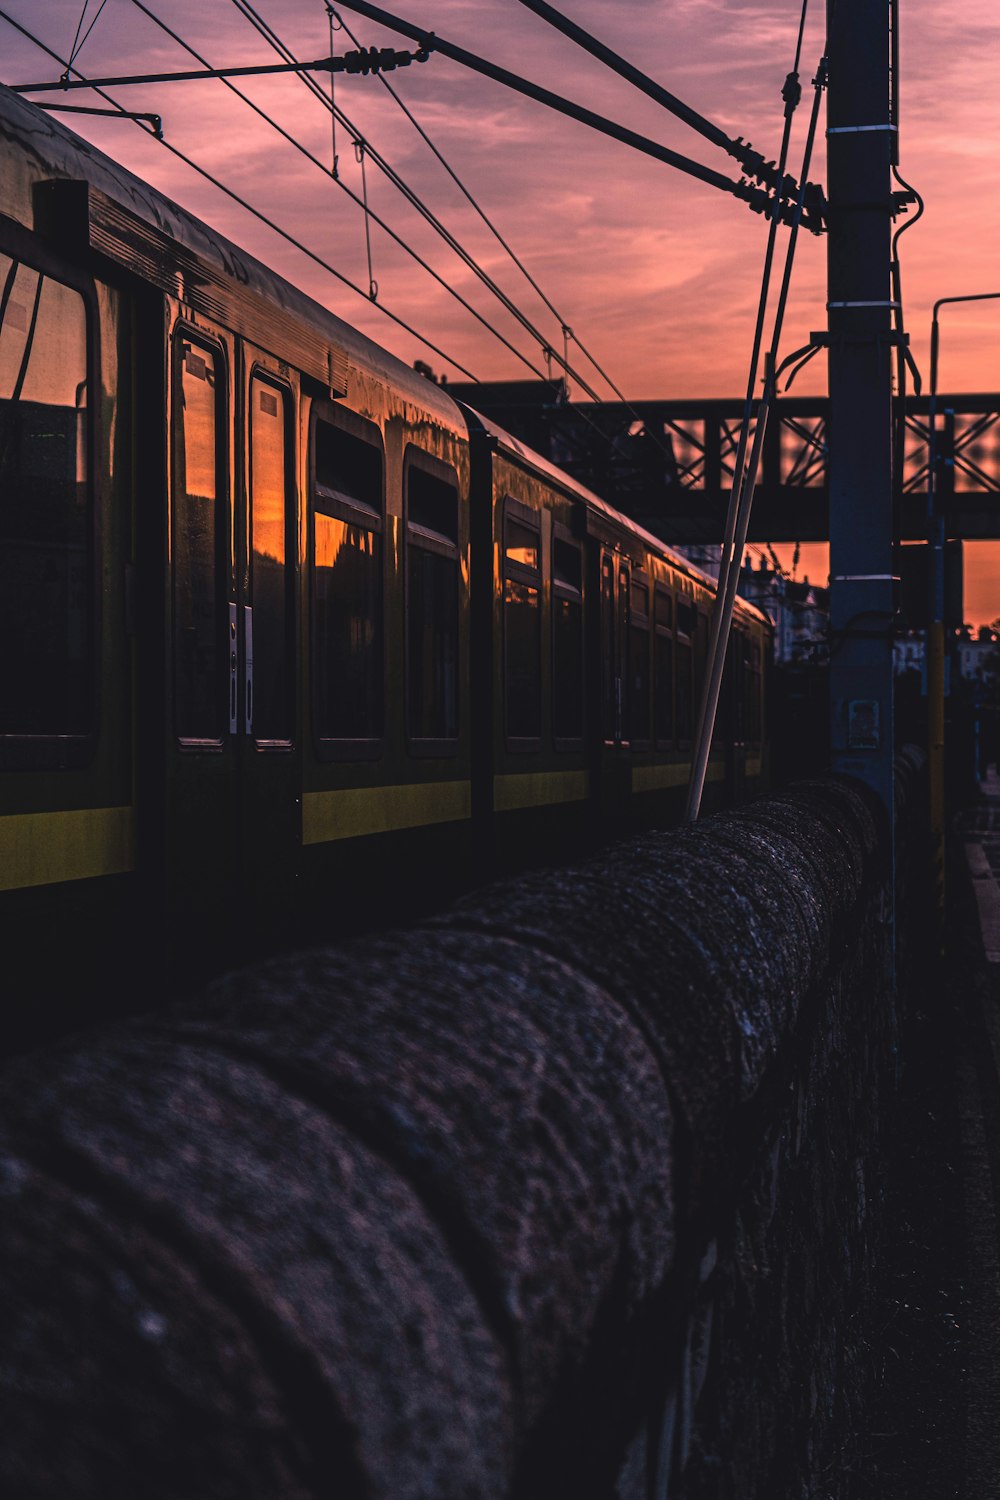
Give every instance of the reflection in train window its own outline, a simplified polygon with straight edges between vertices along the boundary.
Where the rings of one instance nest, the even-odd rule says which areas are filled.
[[[94,602],[88,440],[88,340],[86,307],[80,293],[0,253],[0,735],[22,737],[84,737],[93,730]]]
[[[313,588],[313,669],[316,736],[320,742],[349,742],[375,753],[383,733],[383,456],[374,427],[369,439],[318,418],[314,426]]]
[[[582,555],[580,547],[556,533],[553,538],[552,598],[553,666],[553,732],[557,748],[574,748],[583,739],[584,691]]]
[[[458,525],[458,495],[456,485],[412,462],[406,469],[406,570],[407,662],[406,677],[407,729],[411,741],[452,742],[458,737],[459,540]]]
[[[288,566],[289,530],[295,513],[294,492],[290,484],[287,454],[287,391],[255,376],[250,385],[251,560],[252,640],[253,660],[251,729],[256,741],[287,743],[292,737],[293,710],[291,655],[294,568]]]
[[[541,732],[541,550],[538,515],[508,498],[504,508],[504,688],[506,737],[522,743],[538,741]]]
[[[222,392],[217,352],[179,335],[175,343],[173,506],[172,510],[175,716],[176,733],[181,740],[219,742],[223,736],[226,693],[222,678],[220,555],[224,531],[225,487],[219,483]]]

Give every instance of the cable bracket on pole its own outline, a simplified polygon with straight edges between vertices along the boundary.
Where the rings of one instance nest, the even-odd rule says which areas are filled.
[[[102,108],[94,106],[79,106],[43,101],[37,101],[37,108],[54,112],[91,115],[132,121],[148,124],[155,139],[160,141],[164,140],[162,116],[156,113],[120,110],[112,108]]]
[[[58,81],[10,86],[12,92],[20,94],[52,92],[143,84],[201,80],[289,73],[320,72],[373,76],[418,62],[428,62],[433,44],[433,35],[428,35],[416,51],[399,51],[390,47],[363,47],[343,55],[298,62],[246,66],[216,69],[212,68],[85,79],[70,79],[64,74]]]

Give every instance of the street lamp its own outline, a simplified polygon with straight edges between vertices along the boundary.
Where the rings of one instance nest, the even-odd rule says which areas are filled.
[[[944,890],[945,787],[944,766],[945,714],[944,685],[944,579],[945,517],[938,501],[937,390],[940,333],[939,308],[948,304],[1000,299],[1000,292],[940,298],[933,305],[931,330],[928,470],[928,541],[931,549],[930,602],[927,641],[928,742],[931,834],[939,917],[943,919]]]

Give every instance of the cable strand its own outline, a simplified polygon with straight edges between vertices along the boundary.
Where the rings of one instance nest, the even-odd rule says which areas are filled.
[[[362,288],[311,249],[170,142],[156,136],[153,129],[131,115],[103,89],[97,87],[94,91],[125,118],[133,119],[138,128],[159,141],[169,152],[242,208],[367,302],[369,298]],[[380,301],[374,304],[382,314],[476,384],[480,383],[479,378]],[[21,23],[0,8],[0,17],[61,66],[67,66],[64,59]],[[70,70],[80,78],[85,77],[75,64]]]

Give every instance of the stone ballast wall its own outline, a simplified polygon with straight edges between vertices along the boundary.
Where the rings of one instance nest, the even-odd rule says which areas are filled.
[[[194,1003],[74,1041],[7,1070],[0,1126],[0,1292],[2,1311],[0,1490],[19,1499],[88,1497],[420,1500],[648,1500],[648,1496],[752,1500],[842,1494],[868,1386],[858,1333],[877,1222],[880,1146],[892,1090],[895,1017],[887,966],[880,834],[869,802],[848,784],[819,779],[678,832],[643,835],[567,871],[534,873],[476,893],[427,925],[281,959],[220,981]]]

